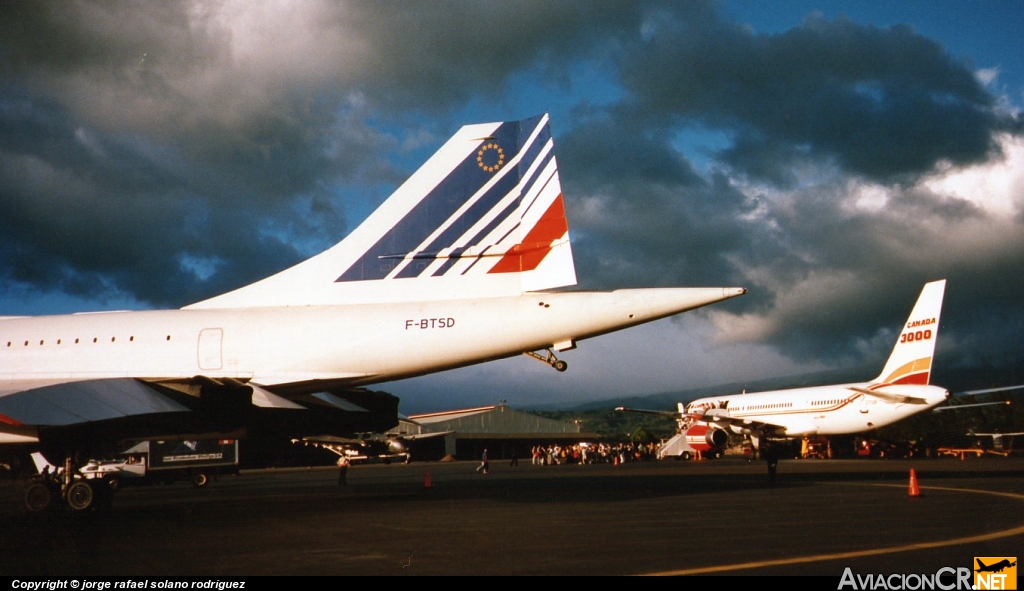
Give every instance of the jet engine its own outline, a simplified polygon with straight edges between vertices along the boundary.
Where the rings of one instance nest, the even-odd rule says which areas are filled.
[[[728,443],[728,433],[723,429],[713,426],[705,424],[697,424],[688,428],[685,434],[685,439],[687,444],[696,451],[704,452],[723,447]]]

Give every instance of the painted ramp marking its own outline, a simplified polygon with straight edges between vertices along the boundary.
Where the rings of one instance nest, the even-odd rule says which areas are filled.
[[[846,559],[935,548],[988,541],[1020,535],[1024,535],[1024,524],[1015,527],[984,534],[938,541],[917,543],[879,548],[826,554],[820,554],[789,558],[758,561],[649,573],[643,573],[643,576],[672,576],[695,575],[737,571],[750,569]],[[943,491],[978,494],[1001,497],[1020,501],[1024,501],[1024,495],[1014,493],[946,487],[922,486],[921,490]],[[873,486],[905,489],[907,485],[846,483],[855,486]]]

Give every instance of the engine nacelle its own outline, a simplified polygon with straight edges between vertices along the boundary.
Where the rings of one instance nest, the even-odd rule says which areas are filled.
[[[408,452],[405,443],[401,439],[393,438],[387,440],[387,446],[389,453],[396,454],[402,454]]]
[[[688,445],[696,451],[704,452],[723,447],[728,443],[728,433],[723,429],[713,426],[705,424],[698,424],[690,427],[685,434],[685,440]]]

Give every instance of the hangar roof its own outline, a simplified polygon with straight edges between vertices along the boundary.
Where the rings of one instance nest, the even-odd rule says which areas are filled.
[[[413,415],[408,418],[422,427],[424,431],[455,431],[460,438],[473,434],[539,435],[544,434],[580,434],[580,427],[577,423],[559,421],[515,410],[505,405],[489,406],[417,415]]]

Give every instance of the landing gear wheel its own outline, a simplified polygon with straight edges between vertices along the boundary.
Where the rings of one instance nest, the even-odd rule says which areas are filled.
[[[198,472],[192,475],[192,483],[194,487],[200,488],[205,487],[209,482],[209,477],[206,473]]]
[[[522,354],[547,364],[559,372],[563,372],[567,370],[568,366],[567,362],[558,359],[552,350],[549,347],[546,351],[547,355],[543,355],[534,351],[527,351]]]
[[[54,497],[50,487],[40,482],[32,483],[25,491],[24,498],[24,503],[27,510],[32,513],[40,513],[50,508]]]
[[[92,486],[88,482],[80,481],[72,484],[67,490],[67,503],[72,510],[79,511],[83,511],[91,507],[95,498]]]

